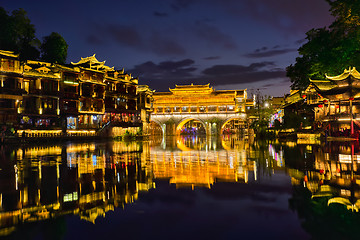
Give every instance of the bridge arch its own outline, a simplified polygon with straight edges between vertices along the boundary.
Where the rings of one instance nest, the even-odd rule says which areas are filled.
[[[156,129],[156,125],[159,128],[162,135],[166,135],[164,134],[165,132],[165,128],[164,123],[163,125],[160,121],[153,119],[150,122],[151,126],[152,125],[151,129],[152,133],[152,135],[157,135],[158,131]]]
[[[231,121],[235,121],[237,120],[243,122],[245,126],[245,118],[241,116],[237,117],[230,117],[224,120],[220,128],[220,131],[222,134],[225,129],[226,125],[230,123]]]
[[[188,118],[181,119],[178,123],[176,127],[176,134],[180,134],[181,132],[181,130],[185,124],[191,121],[196,121],[201,123],[204,128],[206,134],[206,123],[202,120],[201,119],[192,117],[188,117]]]

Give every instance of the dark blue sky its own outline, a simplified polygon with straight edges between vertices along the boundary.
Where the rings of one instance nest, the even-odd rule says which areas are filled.
[[[53,32],[58,32],[63,36],[69,45],[67,62],[77,62],[80,58],[95,54],[99,61],[106,61],[106,65],[120,69],[125,67],[125,71],[139,77],[139,84],[146,84],[157,91],[166,91],[178,84],[211,84],[216,90],[225,89],[260,89],[263,94],[279,96],[289,92],[291,82],[285,76],[285,67],[295,62],[298,48],[304,43],[305,33],[312,28],[328,26],[333,20],[329,12],[329,7],[325,0],[125,0],[111,1],[107,0],[97,1],[74,0],[52,1],[5,0],[1,5],[9,12],[19,8],[25,9],[31,21],[35,26],[39,40]]]

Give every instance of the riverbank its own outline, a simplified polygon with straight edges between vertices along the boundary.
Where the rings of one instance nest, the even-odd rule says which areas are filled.
[[[11,144],[17,144],[36,143],[40,143],[49,142],[53,143],[71,141],[77,142],[78,141],[90,141],[105,140],[109,140],[114,139],[127,141],[134,140],[143,140],[147,139],[150,135],[138,135],[134,136],[130,135],[111,137],[113,136],[91,135],[77,135],[79,136],[73,135],[58,135],[48,136],[45,135],[41,136],[9,136],[1,137],[0,141],[0,145]]]

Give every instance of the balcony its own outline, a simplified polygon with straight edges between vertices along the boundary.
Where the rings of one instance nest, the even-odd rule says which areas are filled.
[[[70,99],[77,99],[79,98],[79,94],[78,93],[70,92],[65,92],[61,93],[61,95],[63,98]]]
[[[1,87],[0,88],[0,94],[15,95],[20,95],[21,97],[22,93],[24,93],[24,90],[20,89],[5,88]]]
[[[43,112],[44,115],[57,115],[57,109],[44,109]]]

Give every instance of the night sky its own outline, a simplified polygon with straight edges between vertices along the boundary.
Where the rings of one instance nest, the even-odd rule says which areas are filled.
[[[106,61],[106,65],[118,69],[123,69],[135,77],[139,77],[139,84],[145,84],[158,91],[166,91],[178,84],[209,84],[217,90],[226,89],[243,89],[247,87],[249,94],[259,88],[264,95],[282,96],[290,91],[290,81],[285,75],[285,67],[293,63],[298,55],[297,50],[305,41],[305,33],[312,28],[328,26],[334,19],[329,12],[329,6],[325,0],[152,0],[84,1],[68,0],[56,1],[2,0],[0,5],[9,12],[23,7],[34,26],[39,40],[53,32],[59,32],[69,44],[67,62],[77,62],[82,57],[92,56],[95,52],[99,61]]]

